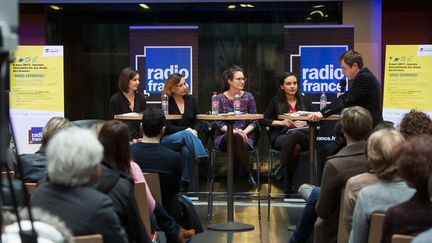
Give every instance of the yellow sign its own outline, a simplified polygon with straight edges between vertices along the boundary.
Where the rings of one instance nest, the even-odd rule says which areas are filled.
[[[384,86],[383,104],[384,112],[389,111],[388,116],[397,115],[398,111],[408,111],[412,109],[416,109],[425,112],[432,112],[432,45],[387,45],[386,52]]]
[[[64,112],[64,94],[63,47],[61,46],[19,46],[15,54],[15,61],[10,64],[10,87],[11,91],[10,98],[10,108],[19,110],[55,111]]]

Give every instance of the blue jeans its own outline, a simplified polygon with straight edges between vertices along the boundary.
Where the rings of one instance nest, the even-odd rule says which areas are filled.
[[[192,134],[192,132],[186,130],[182,130],[173,134],[166,135],[162,137],[161,142],[162,145],[178,152],[180,152],[181,162],[181,166],[182,180],[187,181],[191,181],[191,173],[193,170],[195,163],[195,159],[203,158],[208,156],[206,151],[199,138]]]
[[[287,243],[304,243],[313,241],[313,235],[314,225],[318,217],[316,213],[315,208],[320,192],[320,187],[314,187],[306,203],[302,217],[291,237]]]

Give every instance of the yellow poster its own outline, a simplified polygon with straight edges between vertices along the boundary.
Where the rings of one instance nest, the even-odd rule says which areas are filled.
[[[392,121],[397,125],[405,113],[412,109],[416,109],[428,113],[432,113],[432,45],[387,45],[386,50],[383,103],[383,111],[384,119]]]
[[[63,46],[19,46],[13,54],[14,58],[10,65],[10,107],[11,119],[15,134],[15,142],[19,153],[33,153],[39,149],[42,138],[42,130],[48,120],[55,116],[64,117],[64,85]]]

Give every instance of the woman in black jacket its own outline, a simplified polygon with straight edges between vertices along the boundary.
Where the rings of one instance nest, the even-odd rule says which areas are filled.
[[[284,192],[287,194],[294,193],[293,182],[293,178],[298,162],[300,153],[308,149],[308,135],[303,128],[308,124],[304,121],[296,121],[287,119],[283,120],[278,119],[278,115],[286,113],[294,113],[298,111],[310,111],[312,107],[311,101],[299,92],[299,83],[295,74],[288,72],[284,73],[279,81],[278,88],[278,93],[271,101],[268,105],[264,113],[263,125],[270,127],[270,141],[273,148],[281,151],[281,162],[286,166],[285,183]]]

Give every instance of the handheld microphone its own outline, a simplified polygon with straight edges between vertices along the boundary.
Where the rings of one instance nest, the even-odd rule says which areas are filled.
[[[347,82],[345,79],[341,79],[339,85],[340,83],[341,89],[341,93],[345,93],[345,90]]]

